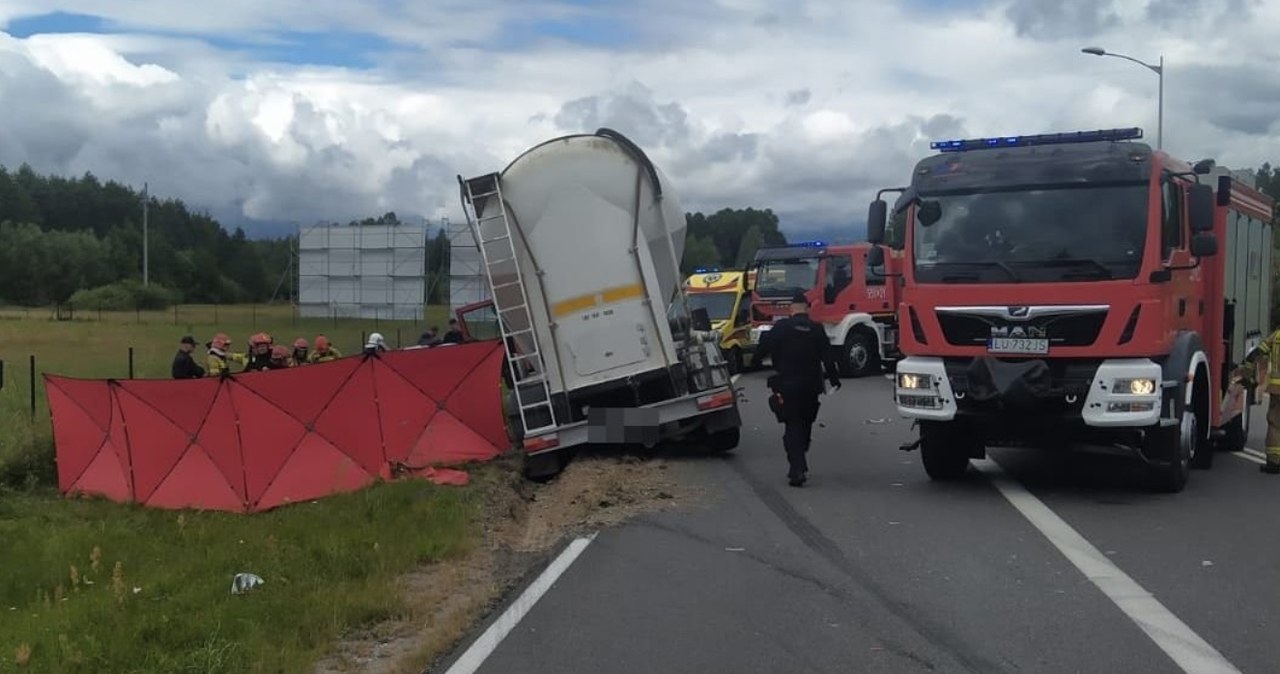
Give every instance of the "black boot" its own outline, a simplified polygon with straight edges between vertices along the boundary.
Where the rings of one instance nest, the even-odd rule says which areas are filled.
[[[1280,463],[1275,463],[1269,462],[1259,467],[1260,472],[1267,474],[1280,474]]]

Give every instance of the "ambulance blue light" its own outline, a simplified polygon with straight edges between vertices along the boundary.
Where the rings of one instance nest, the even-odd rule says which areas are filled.
[[[930,143],[930,148],[943,152],[953,152],[980,149],[1049,145],[1089,142],[1130,140],[1143,138],[1143,132],[1140,127],[1032,135],[934,141]]]

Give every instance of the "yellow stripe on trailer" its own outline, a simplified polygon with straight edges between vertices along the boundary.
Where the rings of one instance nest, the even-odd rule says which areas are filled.
[[[592,309],[599,306],[644,297],[644,289],[641,283],[605,289],[571,298],[555,303],[552,307],[552,313],[556,318]]]

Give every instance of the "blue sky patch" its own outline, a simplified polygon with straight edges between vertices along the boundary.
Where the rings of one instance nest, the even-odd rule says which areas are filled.
[[[395,50],[397,46],[385,38],[369,33],[338,31],[310,32],[296,32],[289,31],[262,35],[262,39],[244,38],[213,34],[205,34],[196,36],[215,48],[243,54],[256,61],[287,64],[367,68],[376,65],[379,57]],[[61,33],[134,34],[174,37],[185,35],[175,32],[141,29],[125,29],[102,17],[61,12],[19,18],[10,22],[4,31],[19,39],[39,34]]]
[[[79,33],[83,32],[98,33],[107,32],[107,22],[100,17],[90,15],[60,12],[56,12],[35,16],[23,17],[10,21],[4,31],[16,38],[26,38],[36,34],[49,33]]]
[[[547,39],[564,41],[584,46],[609,48],[629,45],[639,40],[639,32],[626,21],[625,15],[592,14],[563,19],[547,19],[533,18],[508,22],[505,26],[497,47],[504,49],[517,49],[527,47]]]

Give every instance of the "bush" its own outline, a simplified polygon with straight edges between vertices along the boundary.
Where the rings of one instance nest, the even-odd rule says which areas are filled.
[[[139,309],[146,310],[164,310],[181,301],[178,292],[155,283],[144,287],[140,281],[130,279],[104,286],[75,292],[69,300],[72,305],[81,309],[96,310],[119,311]]]
[[[33,438],[26,438],[11,452],[0,456],[0,491],[5,488],[29,490],[37,488],[56,488],[58,484],[57,468],[54,445],[50,438]]]

